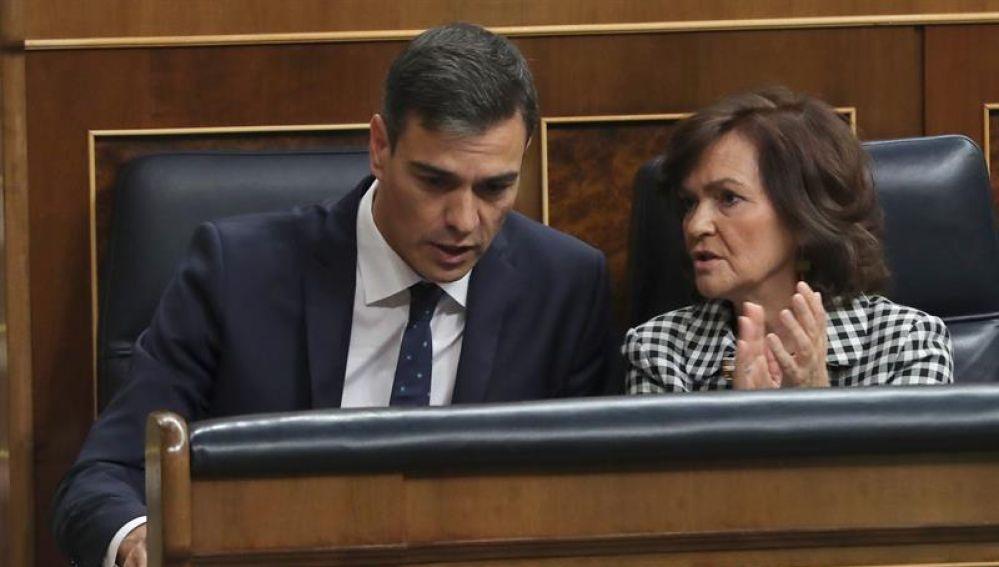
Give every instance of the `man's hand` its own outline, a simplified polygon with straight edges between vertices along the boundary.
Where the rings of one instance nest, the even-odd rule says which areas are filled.
[[[738,336],[736,354],[736,366],[732,385],[734,389],[772,389],[780,387],[782,378],[780,370],[772,355],[766,347],[764,336],[764,309],[758,304],[746,302],[743,307],[743,315],[738,317]]]
[[[147,563],[146,532],[147,534],[146,525],[144,524],[132,530],[122,541],[118,549],[116,560],[116,565],[123,567],[146,567]]]

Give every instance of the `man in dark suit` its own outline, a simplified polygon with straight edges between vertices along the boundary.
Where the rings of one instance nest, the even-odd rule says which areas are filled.
[[[227,415],[322,408],[491,402],[588,395],[603,391],[616,348],[609,331],[608,280],[603,255],[582,243],[513,212],[523,155],[539,116],[530,70],[511,43],[475,26],[457,24],[428,31],[412,42],[388,72],[384,109],[371,120],[370,154],[372,175],[342,200],[284,212],[232,218],[205,224],[196,231],[190,252],[165,292],[152,323],[136,342],[130,379],[95,424],[76,463],[55,495],[54,531],[63,548],[81,565],[145,565],[143,430],[148,412],[167,408],[191,420]]]

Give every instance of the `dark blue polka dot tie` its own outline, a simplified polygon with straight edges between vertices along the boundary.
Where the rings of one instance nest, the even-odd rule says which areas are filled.
[[[410,287],[411,298],[409,319],[403,335],[391,396],[390,406],[429,406],[433,356],[433,349],[430,322],[437,304],[444,291],[434,283],[422,282]]]

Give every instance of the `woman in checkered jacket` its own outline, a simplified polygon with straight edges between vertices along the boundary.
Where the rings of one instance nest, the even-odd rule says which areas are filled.
[[[726,98],[682,122],[671,137],[661,171],[664,187],[684,204],[683,231],[697,290],[705,301],[659,316],[629,331],[622,349],[629,363],[627,389],[635,394],[722,389],[952,383],[953,366],[949,333],[940,319],[875,294],[888,278],[880,237],[883,223],[867,167],[867,157],[847,125],[829,106],[816,99],[780,88],[751,92]]]

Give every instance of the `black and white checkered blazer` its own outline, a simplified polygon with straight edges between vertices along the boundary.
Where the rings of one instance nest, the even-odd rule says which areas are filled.
[[[953,382],[953,362],[949,332],[940,319],[915,309],[896,304],[883,297],[861,295],[840,308],[829,311],[827,318],[827,366],[831,386],[937,384]],[[711,300],[664,314],[628,331],[622,350],[629,363],[627,390],[632,394],[728,389],[732,384],[722,373],[723,360],[734,361],[736,347],[731,303],[720,300]]]

